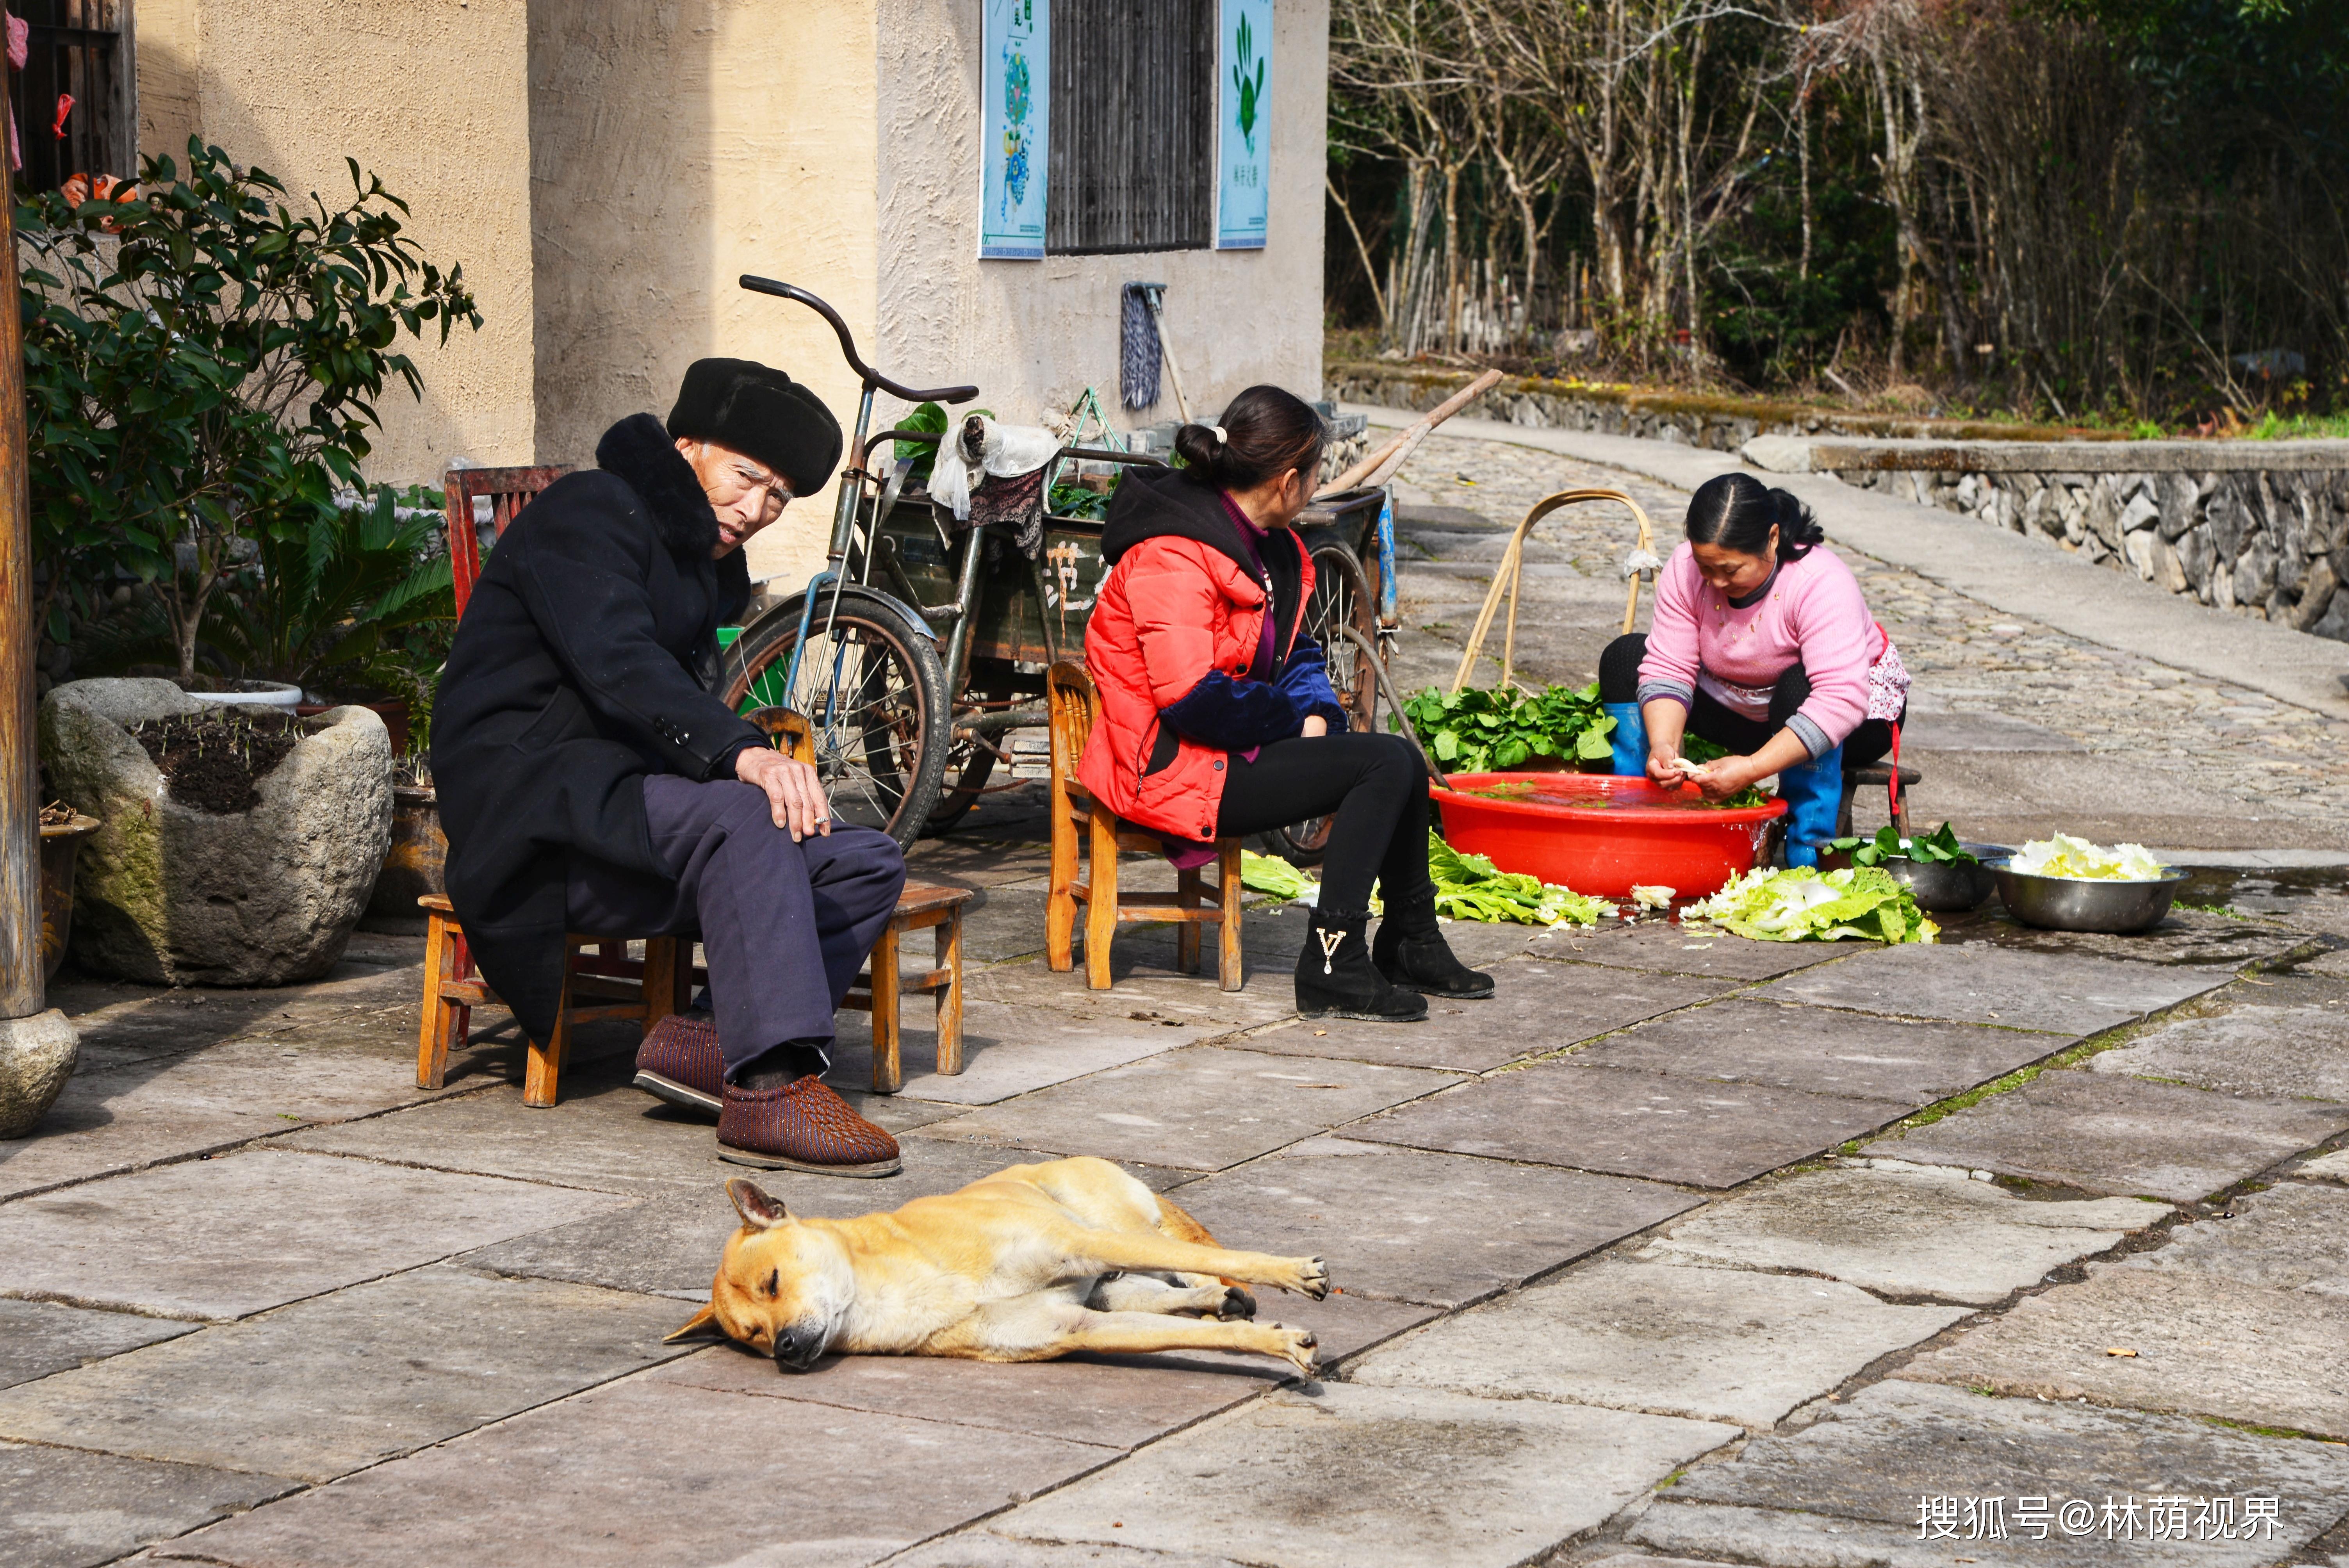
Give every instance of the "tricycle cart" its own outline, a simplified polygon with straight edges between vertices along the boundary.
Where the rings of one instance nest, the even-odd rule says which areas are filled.
[[[901,429],[869,432],[876,389],[912,403],[965,404],[978,388],[909,389],[863,363],[846,323],[823,300],[791,284],[744,275],[741,287],[806,304],[830,322],[863,387],[824,567],[803,589],[757,616],[729,650],[727,699],[746,712],[781,707],[806,716],[814,728],[816,758],[836,815],[890,832],[901,843],[950,828],[982,795],[1010,730],[1045,725],[1044,673],[1058,658],[1081,659],[1084,627],[1102,574],[1101,521],[1050,511],[1032,560],[999,525],[961,523],[909,480],[919,446],[936,444],[938,434]],[[1383,487],[1319,498],[1299,524],[1318,573],[1303,631],[1328,653],[1331,683],[1360,725],[1371,721],[1376,686],[1371,649],[1392,623],[1393,526]],[[1045,496],[1064,469],[1159,463],[1156,458],[1103,448],[1068,446],[1043,472]],[[1316,820],[1268,835],[1276,850],[1310,860],[1326,839],[1327,824]]]

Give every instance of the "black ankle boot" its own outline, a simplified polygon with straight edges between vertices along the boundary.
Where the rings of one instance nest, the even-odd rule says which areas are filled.
[[[1444,937],[1436,915],[1433,892],[1402,900],[1389,900],[1371,950],[1371,960],[1381,975],[1399,989],[1450,999],[1479,999],[1492,996],[1495,985],[1491,975],[1471,970],[1458,961]]]
[[[1295,991],[1298,1009],[1302,1017],[1338,1017],[1395,1022],[1418,1021],[1426,1017],[1426,1004],[1421,996],[1392,987],[1371,962],[1364,934],[1368,914],[1343,915],[1316,910],[1296,970]]]

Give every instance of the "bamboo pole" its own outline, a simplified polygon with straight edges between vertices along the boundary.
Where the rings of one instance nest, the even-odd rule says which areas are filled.
[[[1384,483],[1433,429],[1487,391],[1503,378],[1500,371],[1487,370],[1468,385],[1318,490],[1316,500],[1352,490]]]
[[[34,1016],[46,1007],[41,943],[39,841],[35,707],[35,661],[38,632],[33,623],[32,562],[26,458],[25,390],[13,196],[0,195],[0,1023]],[[5,71],[0,71],[0,119],[8,110]]]
[[[1612,489],[1589,488],[1556,492],[1537,501],[1511,533],[1467,642],[1450,690],[1456,695],[1471,678],[1505,593],[1509,603],[1498,689],[1506,689],[1512,682],[1518,591],[1524,542],[1533,526],[1544,517],[1565,506],[1604,500],[1619,501],[1631,512],[1637,526],[1635,554],[1627,557],[1627,563],[1652,552],[1652,527],[1643,509],[1627,493]],[[1637,566],[1627,566],[1628,591],[1623,631],[1630,632],[1635,624],[1640,576]]]

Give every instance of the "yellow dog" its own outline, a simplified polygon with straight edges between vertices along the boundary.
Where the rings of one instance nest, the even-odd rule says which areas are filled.
[[[743,1224],[726,1243],[709,1304],[669,1339],[715,1329],[774,1358],[780,1367],[804,1372],[827,1352],[936,1356],[1005,1362],[1045,1360],[1077,1352],[1146,1352],[1192,1348],[1250,1352],[1282,1357],[1308,1376],[1314,1370],[1316,1337],[1308,1330],[1252,1322],[1256,1303],[1237,1283],[1268,1284],[1321,1300],[1330,1289],[1323,1261],[1224,1250],[1195,1219],[1104,1159],[1080,1158],[1012,1167],[949,1194],[917,1199],[894,1212],[845,1220],[799,1220],[747,1179],[726,1184]]]

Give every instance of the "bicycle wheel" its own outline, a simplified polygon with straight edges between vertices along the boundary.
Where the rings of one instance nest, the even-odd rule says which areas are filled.
[[[836,819],[884,830],[908,848],[938,802],[948,757],[948,718],[944,671],[932,638],[914,630],[911,614],[871,590],[850,587],[834,598],[830,589],[821,590],[808,641],[787,686],[793,650],[798,646],[802,597],[797,594],[748,626],[730,655],[730,682],[724,696],[734,707],[786,707],[807,717],[813,729],[817,765]]]
[[[1300,535],[1315,566],[1316,583],[1305,612],[1299,633],[1322,647],[1330,683],[1348,714],[1350,726],[1359,731],[1373,723],[1377,687],[1371,657],[1343,635],[1339,628],[1350,625],[1374,643],[1377,625],[1373,596],[1367,574],[1356,552],[1334,530],[1314,529]],[[1326,846],[1330,825],[1328,818],[1315,818],[1261,834],[1264,849],[1300,865],[1318,865]]]

